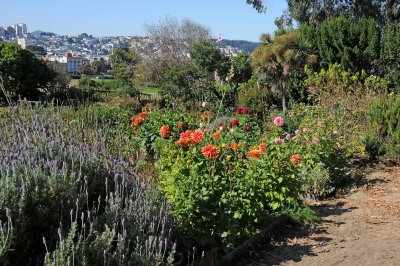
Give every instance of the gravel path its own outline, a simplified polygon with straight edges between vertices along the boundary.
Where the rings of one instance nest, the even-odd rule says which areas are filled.
[[[388,167],[380,166],[366,176],[366,182],[363,186],[353,189],[346,196],[319,202],[309,203],[321,216],[321,222],[313,228],[289,228],[279,237],[283,241],[277,240],[273,246],[254,253],[248,265],[332,265],[400,265],[400,167]]]

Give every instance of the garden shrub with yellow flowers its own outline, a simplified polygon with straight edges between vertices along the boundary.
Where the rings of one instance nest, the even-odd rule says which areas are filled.
[[[274,118],[267,130],[263,132],[257,122],[257,117],[251,114],[248,108],[238,108],[235,117],[221,119],[206,113],[197,117],[197,122],[191,118],[180,116],[173,119],[157,119],[165,122],[156,129],[149,116],[144,119],[142,124],[133,126],[137,133],[141,132],[140,127],[152,129],[151,136],[157,134],[156,146],[157,159],[156,163],[158,188],[166,197],[171,206],[171,210],[178,230],[198,245],[222,247],[226,252],[265,227],[272,216],[297,204],[300,196],[315,194],[321,197],[319,188],[309,176],[318,165],[323,176],[317,185],[328,186],[334,185],[332,175],[336,174],[341,162],[341,148],[336,144],[339,133],[335,131],[331,132],[320,122],[299,129],[292,133],[286,132],[283,118],[278,116]],[[148,139],[145,134],[140,137]]]

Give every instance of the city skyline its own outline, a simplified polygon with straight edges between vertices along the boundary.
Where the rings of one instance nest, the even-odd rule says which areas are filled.
[[[38,30],[64,35],[70,35],[74,36],[85,33],[95,36],[145,36],[144,23],[157,23],[160,19],[169,16],[179,19],[188,18],[209,28],[214,39],[221,34],[225,39],[238,40],[258,41],[261,33],[271,33],[277,28],[274,24],[275,18],[281,15],[286,8],[286,1],[268,2],[266,13],[260,14],[243,0],[237,0],[233,1],[223,0],[216,2],[209,0],[186,3],[175,0],[165,1],[155,0],[150,3],[143,1],[136,3],[124,0],[115,1],[112,5],[103,0],[80,2],[76,0],[52,2],[48,0],[41,0],[33,2],[26,0],[15,2],[7,2],[2,4],[5,10],[18,10],[14,12],[4,12],[0,18],[0,26],[6,27],[18,23],[27,23],[29,33]]]

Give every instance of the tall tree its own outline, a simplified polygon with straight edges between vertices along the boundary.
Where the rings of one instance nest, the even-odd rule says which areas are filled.
[[[320,60],[320,67],[327,68],[330,64],[339,63],[344,69],[356,71],[366,70],[370,74],[377,74],[380,46],[380,38],[381,34],[376,22],[372,19],[368,19],[354,20],[350,18],[339,17],[326,20],[318,25],[304,25],[300,27],[300,43],[303,49],[318,53]]]
[[[341,16],[358,19],[367,18],[372,18],[382,25],[384,23],[400,19],[400,0],[287,0],[288,4],[288,9],[292,17],[301,24],[308,23],[317,24],[329,18]]]
[[[119,48],[114,51],[114,53],[110,56],[110,60],[112,65],[112,70],[113,74],[116,79],[122,81],[126,85],[133,86],[135,78],[135,72],[136,66],[139,62],[139,58],[137,54],[127,48]]]
[[[262,35],[262,39],[264,43],[253,52],[253,59],[252,64],[258,69],[261,76],[265,76],[269,81],[269,85],[272,91],[279,91],[282,96],[282,108],[285,113],[287,106],[287,93],[290,71],[302,69],[306,63],[312,63],[316,60],[314,55],[305,55],[299,48],[299,31],[292,31],[281,35],[276,36],[272,39],[269,35]]]
[[[262,0],[246,0],[246,3],[253,6],[259,13],[265,12],[266,8],[265,5]]]
[[[47,53],[43,47],[41,46],[33,45],[29,45],[31,46],[27,46],[26,49],[27,50],[31,52],[37,56],[45,56]]]
[[[155,45],[154,50],[150,50],[145,54],[143,70],[147,70],[140,75],[146,75],[152,78],[156,83],[160,84],[164,82],[168,71],[175,68],[189,66],[191,61],[188,55],[191,47],[196,41],[203,40],[209,40],[211,37],[209,29],[202,25],[186,18],[180,21],[178,19],[171,17],[165,17],[158,22],[145,24],[146,33],[151,38]]]
[[[0,42],[0,74],[3,80],[5,89],[8,95],[12,97],[26,97],[30,99],[36,99],[41,93],[38,89],[46,86],[47,83],[55,77],[56,73],[47,67],[45,63],[37,59],[34,54],[26,50],[23,50],[19,45],[6,42]]]

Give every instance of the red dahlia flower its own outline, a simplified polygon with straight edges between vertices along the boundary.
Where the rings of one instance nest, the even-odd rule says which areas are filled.
[[[236,119],[235,119],[231,121],[231,126],[235,126],[239,125],[239,121]]]

